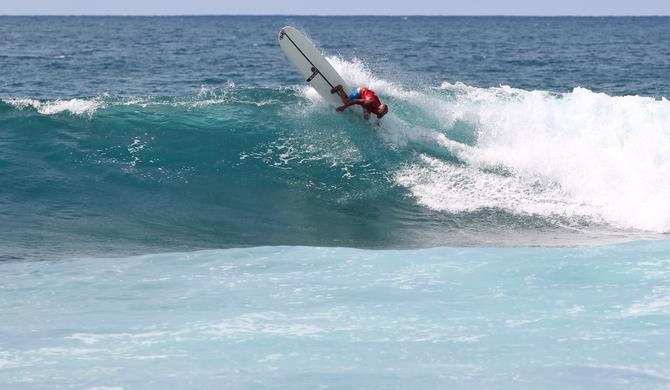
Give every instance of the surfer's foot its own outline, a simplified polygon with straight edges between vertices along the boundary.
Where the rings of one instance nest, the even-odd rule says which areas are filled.
[[[338,86],[333,87],[330,92],[332,94],[333,94],[337,92],[342,88],[341,85],[336,85]]]

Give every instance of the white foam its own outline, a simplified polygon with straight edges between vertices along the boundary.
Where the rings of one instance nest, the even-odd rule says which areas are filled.
[[[666,316],[670,314],[670,288],[663,286],[655,286],[650,294],[645,297],[644,300],[634,303],[628,308],[622,311],[622,317],[635,317],[655,315]]]
[[[583,305],[573,305],[568,311],[567,309],[567,314],[574,317],[584,313],[586,311]]]
[[[94,99],[90,100],[74,98],[76,99],[64,100],[58,100],[42,102],[34,99],[12,99],[2,100],[6,103],[20,109],[31,107],[35,109],[40,113],[44,115],[52,115],[64,112],[69,112],[76,115],[91,114],[104,105],[101,101]]]
[[[345,80],[350,84],[350,87],[354,88],[358,86],[362,86],[370,88],[383,95],[399,95],[403,94],[402,89],[390,82],[376,77],[370,69],[366,66],[364,62],[359,59],[353,59],[351,62],[338,57],[331,56],[326,58],[341,76]]]
[[[420,203],[432,209],[454,213],[475,211],[483,208],[494,207],[512,212],[534,215],[572,217],[588,215],[596,218],[600,209],[587,205],[574,202],[554,183],[542,182],[540,178],[528,178],[513,175],[507,176],[494,173],[483,172],[475,167],[464,165],[457,165],[424,155],[420,157],[422,164],[409,164],[396,173],[396,182],[411,189],[412,193]]]
[[[102,349],[80,348],[74,348],[55,347],[51,348],[41,348],[36,351],[40,356],[51,356],[74,357],[78,357],[88,355],[95,355],[106,352],[106,351]]]
[[[505,322],[505,326],[510,328],[519,327],[526,326],[524,325],[534,324],[542,320],[540,319],[528,319],[524,320],[506,320]]]
[[[196,325],[196,330],[204,334],[212,335],[218,337],[234,337],[244,335],[269,334],[276,335],[301,337],[314,336],[323,332],[324,330],[314,325],[303,323],[293,323],[290,319],[287,321],[282,314],[274,312],[262,312],[242,315],[219,323],[211,323]]]
[[[625,366],[602,364],[589,364],[591,365],[575,366],[576,367],[583,367],[595,371],[594,376],[612,377],[618,375],[629,377],[632,376],[641,376],[664,382],[670,382],[670,376],[665,372],[664,372],[649,368],[644,368],[633,366]],[[658,388],[668,388],[666,386]]]
[[[178,332],[173,332],[152,331],[148,332],[128,333],[108,333],[104,334],[86,333],[76,333],[64,338],[69,339],[76,340],[88,345],[93,345],[101,342],[110,341],[118,342],[121,341],[135,341],[144,344],[150,344],[154,340],[160,339],[168,336],[172,337],[182,335]]]
[[[466,163],[462,166],[425,157],[418,163],[406,166],[396,177],[398,183],[408,187],[416,198],[427,207],[455,212],[473,210],[485,207],[503,208],[515,213],[585,217],[609,223],[618,227],[663,232],[670,231],[670,157],[670,104],[669,100],[635,96],[614,97],[577,87],[571,93],[557,94],[541,91],[526,91],[507,87],[477,88],[459,84],[444,83],[438,90],[411,94],[396,93],[397,98],[422,111],[419,116],[429,117],[440,125],[433,129],[417,126],[407,119],[391,119],[385,128],[393,134],[387,138],[399,144],[417,142],[430,143]],[[451,141],[444,135],[460,120],[474,129],[475,144],[470,146]],[[502,175],[490,172],[497,167],[508,174]]]
[[[42,104],[38,101],[33,99],[3,99],[3,102],[7,104],[11,105],[19,109],[24,109],[30,107],[36,108]]]
[[[336,56],[326,56],[327,60],[349,85],[350,89],[360,86],[368,87],[385,96],[403,96],[409,93],[398,86],[388,81],[376,77],[363,61],[356,59],[349,61]],[[312,102],[326,102],[313,88],[308,86],[301,86],[298,91]]]

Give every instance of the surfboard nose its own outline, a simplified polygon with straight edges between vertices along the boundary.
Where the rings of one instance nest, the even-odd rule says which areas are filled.
[[[278,36],[278,40],[281,41],[284,37],[286,34],[285,29],[290,26],[286,26],[280,29]]]

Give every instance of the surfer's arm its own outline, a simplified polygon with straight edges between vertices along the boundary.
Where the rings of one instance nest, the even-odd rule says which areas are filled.
[[[348,100],[341,106],[337,108],[337,111],[340,112],[347,108],[347,107],[358,104],[359,105],[363,106],[363,103],[366,101],[362,99],[351,99],[353,100]]]

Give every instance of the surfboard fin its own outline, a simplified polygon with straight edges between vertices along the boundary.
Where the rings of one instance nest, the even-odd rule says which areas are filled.
[[[315,77],[320,73],[318,69],[315,67],[311,67],[311,71],[313,72],[306,80],[307,82],[311,82],[314,78]]]

